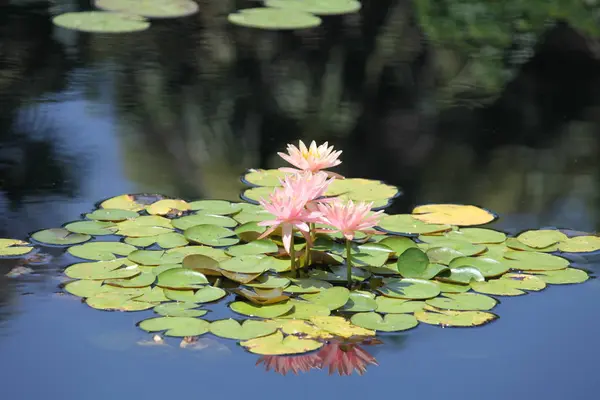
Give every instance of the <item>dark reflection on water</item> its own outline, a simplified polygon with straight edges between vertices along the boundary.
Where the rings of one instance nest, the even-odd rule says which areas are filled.
[[[60,225],[90,210],[97,200],[121,193],[157,192],[180,197],[237,199],[241,185],[237,177],[248,167],[278,167],[276,152],[295,139],[329,141],[344,151],[340,174],[380,179],[401,187],[404,193],[390,209],[402,213],[423,202],[477,203],[502,215],[495,226],[510,231],[549,225],[596,232],[600,223],[598,189],[600,171],[598,101],[600,71],[594,19],[599,13],[593,2],[561,4],[565,22],[553,25],[548,4],[438,1],[365,1],[361,14],[328,18],[318,30],[279,33],[237,29],[227,24],[225,16],[231,9],[255,3],[201,0],[201,13],[188,18],[156,22],[149,31],[130,35],[89,35],[55,29],[49,20],[53,14],[86,6],[87,2],[60,0],[48,4],[3,0],[0,9],[0,237],[25,238],[31,231]],[[56,295],[63,260],[58,252],[56,263],[15,280],[3,276],[11,267],[2,265],[0,280],[0,348],[2,393],[11,398],[157,398],[201,392],[220,399],[230,379],[242,388],[263,388],[251,398],[305,398],[307,391],[290,389],[289,379],[252,367],[256,359],[231,343],[207,337],[193,352],[173,346],[136,346],[149,337],[133,327],[141,313],[110,313],[91,310],[69,296]],[[549,288],[542,293],[503,301],[496,311],[502,318],[483,329],[444,329],[422,326],[406,334],[406,346],[393,346],[387,336],[377,352],[378,368],[370,368],[363,378],[343,378],[315,373],[298,375],[322,398],[403,394],[409,398],[522,398],[587,399],[600,385],[592,373],[598,354],[594,345],[600,333],[596,307],[600,299],[600,287],[595,279],[585,285]],[[584,267],[598,271],[593,259],[578,258]]]

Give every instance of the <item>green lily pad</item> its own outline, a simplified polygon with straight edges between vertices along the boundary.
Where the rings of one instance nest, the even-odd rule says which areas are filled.
[[[185,231],[187,229],[195,226],[202,225],[210,225],[231,228],[237,226],[238,223],[233,219],[229,217],[221,215],[200,214],[191,215],[182,217],[172,220],[172,224],[174,227]]]
[[[480,271],[484,278],[497,277],[509,271],[510,267],[499,261],[490,258],[482,257],[461,257],[453,260],[449,265],[450,269],[455,269],[463,267],[473,267]]]
[[[549,254],[537,252],[517,251],[509,251],[504,254],[504,258],[509,260],[505,262],[511,269],[526,271],[544,271],[566,269],[569,265],[569,261],[563,258]]]
[[[220,268],[223,270],[237,273],[252,274],[259,274],[265,272],[267,269],[265,265],[261,264],[261,262],[264,257],[263,255],[249,255],[247,256],[235,257],[220,263]]]
[[[487,246],[483,244],[473,244],[464,240],[450,239],[444,236],[434,236],[422,235],[418,237],[419,239],[431,245],[426,249],[437,247],[441,247],[450,248],[457,251],[461,253],[465,256],[473,256],[481,254],[485,252],[487,248]]]
[[[89,260],[108,261],[117,259],[117,256],[127,256],[136,250],[136,247],[120,242],[91,242],[80,245],[73,246],[68,249],[67,252],[76,257]]]
[[[321,19],[311,14],[300,11],[294,11],[272,8],[262,8],[251,8],[243,9],[229,15],[228,20],[233,24],[251,28],[268,29],[280,30],[283,29],[304,29],[318,27],[321,23]]]
[[[91,239],[91,236],[86,234],[79,234],[73,233],[63,228],[52,228],[35,232],[30,236],[36,241],[43,244],[58,245],[64,246],[77,244],[85,242]]]
[[[515,274],[508,274],[509,278],[503,278],[492,280],[485,282],[475,282],[471,283],[472,289],[477,292],[487,294],[501,296],[517,296],[526,294],[525,290],[532,290],[537,291],[543,289],[546,285],[541,279],[531,275]]]
[[[240,245],[236,245],[231,247],[226,250],[226,253],[231,256],[240,256],[253,255],[273,253],[278,253],[279,247],[272,240],[266,239],[261,240],[257,240],[250,243]]]
[[[456,225],[457,226],[465,226],[482,225],[492,221],[497,217],[489,211],[479,207],[471,205],[455,204],[428,204],[415,207],[412,212],[415,218],[428,223]]]
[[[462,228],[458,230],[448,232],[444,235],[450,239],[462,240],[474,244],[486,244],[503,243],[506,239],[506,234],[491,229],[479,228]]]
[[[153,215],[181,215],[182,212],[190,210],[190,206],[186,201],[179,199],[161,199],[145,207],[146,213]]]
[[[392,314],[409,313],[413,313],[422,310],[426,303],[423,301],[414,301],[395,298],[383,296],[377,296],[375,300],[377,305],[376,311],[379,313],[388,313]]]
[[[284,277],[275,276],[271,275],[263,275],[255,281],[251,283],[246,284],[246,286],[262,289],[272,289],[279,288],[283,289],[290,285],[291,281]]]
[[[211,258],[215,260],[220,262],[225,261],[232,258],[226,254],[224,250],[210,247],[206,246],[186,246],[184,247],[175,248],[167,250],[167,254],[171,256],[176,256],[181,258],[179,262],[183,261],[186,256],[191,255],[203,255]]]
[[[438,280],[437,283],[440,287],[442,293],[462,293],[467,292],[471,289],[469,284],[463,284],[444,282]]]
[[[168,253],[163,250],[137,250],[137,249],[128,254],[128,259],[133,262],[143,265],[152,265],[173,264],[181,262],[182,258],[179,254]]]
[[[215,301],[220,299],[226,296],[227,292],[221,288],[216,287],[212,286],[206,286],[196,291],[194,295],[195,302],[202,303],[207,303]]]
[[[139,214],[137,212],[129,210],[113,209],[98,209],[90,213],[86,214],[87,218],[92,220],[112,222],[118,222],[126,220],[138,218]]]
[[[154,307],[154,311],[159,314],[166,317],[199,317],[204,315],[208,312],[206,310],[198,309],[197,310],[198,304],[185,302],[172,302],[168,303],[164,303]]]
[[[268,7],[272,7],[292,10],[303,11],[316,15],[337,15],[357,12],[361,7],[361,3],[355,0],[329,0],[325,1],[321,0],[265,0],[264,4]]]
[[[377,243],[386,246],[392,250],[395,256],[399,256],[406,250],[412,248],[417,248],[417,245],[411,238],[398,236],[391,237],[386,237]]]
[[[82,12],[71,12],[58,15],[52,19],[53,24],[60,27],[84,32],[97,33],[121,33],[142,31],[150,28],[150,23],[142,17],[131,15],[116,13],[97,11],[86,11]]]
[[[155,304],[138,301],[132,299],[133,295],[124,293],[112,292],[100,292],[86,299],[86,304],[93,308],[103,310],[126,311],[140,311],[149,309],[155,306]]]
[[[164,217],[156,215],[149,215],[147,216],[141,216],[134,219],[124,221],[117,223],[118,230],[117,234],[122,236],[133,237],[146,237],[155,236],[172,232],[174,230],[170,220]]]
[[[333,287],[314,294],[304,294],[300,296],[303,299],[316,304],[322,305],[333,311],[345,305],[348,301],[350,293],[348,289],[343,287]]]
[[[246,341],[240,342],[240,345],[244,347],[250,352],[255,354],[276,356],[281,355],[289,355],[300,354],[316,350],[322,347],[324,343],[310,339],[303,339],[293,335],[290,335],[284,338],[282,333],[278,331],[267,336],[257,338]]]
[[[164,271],[175,268],[181,268],[182,266],[181,264],[177,264],[173,263],[174,264],[164,264],[156,266],[152,266],[138,265],[138,268],[143,272],[151,273],[156,276],[157,276]]]
[[[432,307],[428,307],[426,310],[415,312],[414,316],[421,322],[433,325],[438,325],[444,327],[471,327],[483,325],[492,321],[498,318],[496,315],[488,312],[480,311],[465,311],[443,310],[436,309]]]
[[[217,215],[229,215],[234,214],[238,212],[242,209],[240,203],[233,203],[228,201],[222,200],[200,200],[189,203],[191,210],[198,211],[199,213]]]
[[[323,280],[331,282],[347,282],[347,270],[346,266],[332,266],[328,268],[332,271],[330,272],[324,270],[316,269],[309,272],[310,278],[319,280]],[[371,274],[366,270],[354,267],[352,267],[351,274],[352,280],[357,281],[363,281],[369,278]]]
[[[410,248],[405,251],[398,257],[397,266],[398,270],[403,277],[408,278],[417,278],[421,277],[427,268],[429,262],[429,258],[424,252],[417,248]]]
[[[195,270],[202,273],[206,275],[217,276],[222,276],[222,270],[220,269],[218,261],[212,258],[203,255],[197,254],[193,254],[185,257],[183,261],[183,267],[186,268]]]
[[[316,293],[325,290],[334,286],[326,281],[315,279],[293,279],[291,285],[285,288],[285,292],[298,294],[305,293]]]
[[[171,300],[165,296],[163,288],[158,287],[154,287],[148,292],[144,293],[140,296],[135,298],[136,301],[139,301],[151,303],[155,303],[166,302]]]
[[[101,208],[108,209],[115,209],[135,211],[139,211],[143,210],[146,206],[141,202],[137,202],[136,195],[124,194],[107,199],[103,201],[100,205]],[[105,15],[105,13],[101,13],[101,15]]]
[[[150,332],[153,332],[166,330],[165,335],[178,337],[199,336],[209,331],[210,323],[201,319],[189,317],[158,317],[144,320],[139,323],[139,327],[143,330]]]
[[[188,16],[197,13],[199,9],[198,4],[189,0],[170,0],[165,2],[164,0],[95,0],[95,6],[100,9],[111,11],[137,15],[149,18],[174,18]]]
[[[557,246],[559,251],[566,252],[575,253],[594,252],[600,250],[600,237],[596,236],[578,236],[576,237],[568,238],[560,242]]]
[[[369,267],[368,269],[372,274],[379,275],[383,275],[387,276],[392,275],[400,275],[400,274],[397,268],[396,262],[391,262],[379,267]]]
[[[471,267],[459,267],[457,268],[453,268],[448,271],[438,275],[436,279],[444,282],[462,284],[468,284],[474,282],[481,282],[485,281],[485,278],[481,272],[477,268]]]
[[[517,240],[529,247],[536,248],[545,248],[559,243],[568,239],[565,234],[557,230],[532,230],[521,233],[517,236]]]
[[[536,271],[532,272],[535,276],[539,278],[547,284],[573,284],[582,283],[586,281],[590,278],[587,272],[579,269],[573,268],[567,268],[562,270],[548,271]]]
[[[451,261],[457,258],[464,257],[464,254],[454,249],[446,247],[431,247],[427,250],[426,254],[428,258],[432,263],[436,263],[445,265],[449,265]]]
[[[114,260],[112,261],[105,261],[89,262],[74,264],[65,269],[65,273],[68,277],[76,279],[86,279],[99,280],[125,278],[133,277],[142,273],[136,265],[127,265],[121,260]]]
[[[262,305],[252,304],[240,301],[237,301],[230,304],[229,306],[233,311],[243,315],[254,317],[269,318],[274,318],[285,314],[291,310],[294,304],[289,301],[270,305]]]
[[[252,222],[258,222],[268,220],[272,220],[276,217],[274,215],[268,212],[262,207],[257,205],[243,203],[239,206],[241,207],[241,211],[234,215],[232,218],[241,224],[246,224]]]
[[[429,224],[418,220],[407,214],[400,214],[396,215],[389,215],[382,218],[378,226],[385,231],[396,234],[404,234],[413,235],[429,233],[445,232],[451,229],[450,225],[437,224]]]
[[[251,169],[244,175],[243,179],[245,182],[251,185],[264,187],[262,186],[273,187],[280,186],[280,180],[286,176],[291,175],[291,173],[282,171],[277,169],[271,169],[267,170],[263,169]]]
[[[546,288],[546,283],[541,279],[539,277],[532,274],[512,273],[507,273],[500,278],[500,280],[507,280],[511,282],[511,284],[521,289],[533,291],[538,291],[542,290]]]
[[[354,325],[344,318],[337,316],[317,316],[310,319],[311,323],[322,331],[326,331],[335,336],[343,338],[360,337],[366,337],[375,336],[375,331],[367,329]]]
[[[184,268],[173,268],[175,269],[170,269],[159,274],[157,278],[157,285],[164,288],[175,289],[194,289],[199,288],[209,283],[205,275],[197,271]]]
[[[368,329],[377,331],[392,332],[408,330],[417,326],[418,322],[414,316],[409,314],[388,314],[383,317],[375,312],[366,312],[362,313],[358,313],[352,316],[351,321],[354,325]]]
[[[184,235],[190,242],[202,244],[210,246],[230,246],[238,243],[240,239],[236,236],[232,237],[236,234],[231,230],[226,228],[213,225],[197,225],[184,230]]]
[[[280,273],[290,271],[291,267],[290,259],[281,259],[273,257],[268,256],[260,260],[259,264],[267,270],[269,270]]]
[[[321,304],[314,303],[301,300],[293,299],[288,302],[292,303],[293,307],[289,312],[278,318],[285,319],[308,320],[315,316],[328,316],[331,312],[329,308]]]
[[[259,226],[257,222],[249,222],[239,226],[234,229],[234,232],[240,237],[242,241],[247,242],[251,242],[257,240],[259,236],[267,230],[267,227]]]
[[[142,237],[128,237],[125,239],[125,243],[135,246],[140,247],[147,247],[156,244],[164,249],[178,248],[177,247],[185,246],[189,243],[182,234],[175,232],[167,232],[169,233],[160,234],[156,236]]]
[[[494,298],[480,294],[472,293],[461,293],[455,294],[447,293],[442,297],[438,297],[426,300],[426,303],[431,306],[441,309],[461,311],[486,311],[490,310],[496,306],[497,302]]]
[[[78,280],[67,283],[64,287],[65,291],[76,296],[85,298],[93,296],[99,293],[104,292],[110,291],[110,287],[103,286],[103,281],[99,280],[95,280],[81,279],[83,280]]]
[[[341,309],[341,311],[348,312],[367,312],[376,310],[378,306],[373,293],[362,291],[351,291],[347,302]]]
[[[351,257],[353,265],[363,267],[367,266],[372,267],[377,267],[382,266],[386,263],[393,251],[388,247],[384,245],[376,243],[367,243],[356,247],[351,250]],[[343,256],[346,256],[345,251]]]
[[[526,245],[521,242],[516,238],[507,238],[506,242],[506,246],[511,249],[515,250],[540,252],[549,253],[553,252],[558,251],[560,245],[556,244],[543,248],[534,248]]]
[[[32,251],[34,249],[27,242],[19,240],[11,239],[0,239],[0,257],[10,257],[21,256],[26,254]]]
[[[233,319],[223,319],[211,323],[210,328],[210,332],[217,336],[224,338],[238,340],[248,340],[269,335],[273,333],[277,330],[277,324],[271,321],[266,321],[246,320],[241,324],[237,321]]]
[[[114,286],[132,288],[139,288],[149,286],[153,284],[157,277],[154,274],[146,272],[147,273],[140,273],[140,274],[130,278],[110,279],[106,280],[105,283]]]
[[[67,224],[64,228],[71,232],[75,233],[93,235],[110,235],[115,233],[118,229],[116,224],[112,222],[98,221],[78,221]]]
[[[440,293],[440,288],[436,283],[427,280],[415,279],[386,279],[384,285],[377,290],[385,296],[396,298],[404,299],[419,300],[432,298],[438,296]]]
[[[399,192],[397,187],[385,183],[377,180],[358,178],[348,178],[344,179],[336,179],[330,184],[325,194],[328,196],[336,196],[342,201],[346,201],[351,200],[355,202],[365,201],[374,203],[372,209],[378,209],[387,206],[392,198],[397,196]]]
[[[195,293],[195,289],[175,289],[163,288],[164,295],[168,300],[172,300],[177,302],[196,303]]]

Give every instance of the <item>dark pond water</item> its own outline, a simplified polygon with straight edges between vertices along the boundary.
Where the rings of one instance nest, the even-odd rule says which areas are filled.
[[[365,1],[361,15],[329,18],[320,29],[285,34],[234,29],[224,16],[243,2],[202,0],[199,15],[157,23],[147,32],[129,35],[87,35],[53,28],[49,19],[56,13],[84,8],[87,2],[56,1],[51,5],[27,2],[25,7],[0,0],[0,237],[26,238],[30,232],[80,218],[100,199],[123,193],[157,192],[180,197],[237,199],[242,186],[237,177],[248,167],[277,167],[276,152],[297,139],[328,141],[344,151],[341,174],[385,180],[404,189],[391,212],[408,212],[417,203],[456,202],[482,205],[502,215],[495,226],[510,232],[549,225],[596,232],[600,224],[600,64],[592,19],[599,14],[592,3],[573,2],[561,7],[566,20],[553,26],[547,3],[502,2],[502,7],[478,1]],[[600,289],[597,279],[582,285],[551,287],[542,293],[506,299],[495,310],[502,318],[491,324],[477,329],[444,329],[424,325],[404,334],[382,336],[384,345],[362,346],[379,362],[362,376],[341,377],[322,369],[285,377],[256,364],[259,358],[243,351],[232,342],[206,336],[191,349],[169,339],[166,346],[139,345],[150,338],[133,325],[152,312],[130,313],[100,312],[60,293],[61,269],[71,261],[55,252],[56,261],[19,280],[5,277],[12,265],[0,263],[0,394],[5,399],[158,399],[187,397],[285,399],[321,398],[492,399],[592,399],[600,388],[597,377]],[[579,257],[578,265],[595,272],[600,268],[592,257]]]

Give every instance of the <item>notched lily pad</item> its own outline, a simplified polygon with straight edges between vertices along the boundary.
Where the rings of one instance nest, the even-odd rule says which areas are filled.
[[[9,239],[5,239],[1,238],[0,241],[0,257],[16,257],[24,255],[29,253],[34,249],[26,242],[21,240]]]
[[[70,247],[67,251],[70,254],[76,257],[89,260],[108,261],[117,259],[117,256],[127,256],[136,250],[136,247],[120,242],[91,242],[80,245]]]
[[[229,339],[240,340],[248,340],[273,334],[277,329],[277,324],[271,321],[267,321],[245,320],[241,325],[237,320],[231,319],[223,319],[211,323],[210,328],[210,332],[217,336]]]
[[[582,283],[586,281],[590,278],[587,272],[579,269],[573,268],[567,268],[562,270],[548,271],[537,271],[531,272],[537,277],[543,281],[548,284],[571,284]]]
[[[353,324],[364,328],[376,331],[393,332],[408,330],[417,326],[418,322],[414,316],[409,314],[388,314],[383,317],[375,312],[367,312],[363,313],[358,313],[352,316],[351,321]]]
[[[287,355],[300,354],[316,350],[322,347],[324,343],[310,339],[305,339],[292,335],[288,336],[284,338],[282,333],[277,331],[267,336],[241,342],[240,345],[244,347],[251,353],[265,355]]]
[[[112,222],[119,222],[130,219],[136,219],[139,215],[137,212],[129,210],[113,209],[98,209],[90,213],[86,214],[87,218],[92,220]]]
[[[78,221],[67,224],[63,227],[71,232],[75,233],[93,235],[110,235],[116,233],[118,229],[116,224],[112,222],[104,221]]]
[[[65,246],[77,244],[85,242],[91,239],[91,236],[87,234],[81,234],[73,233],[64,228],[52,228],[35,232],[30,236],[36,241],[43,244]]]
[[[125,14],[97,11],[85,11],[81,12],[71,12],[58,15],[52,19],[53,24],[60,27],[84,32],[97,33],[121,33],[142,31],[150,28],[150,23],[143,18],[138,16]],[[117,201],[108,203],[112,205]]]
[[[189,228],[184,231],[184,235],[190,242],[218,247],[223,246],[230,246],[238,243],[239,239],[232,230],[223,227],[212,225],[197,225]]]
[[[491,222],[497,217],[489,211],[472,205],[448,204],[431,204],[419,206],[413,209],[412,214],[414,218],[427,223],[438,224],[444,224],[460,226],[465,226],[482,225]]]
[[[321,23],[321,19],[311,14],[300,11],[295,11],[272,8],[267,8],[262,7],[258,8],[250,8],[239,10],[235,13],[229,14],[228,19],[230,23],[241,26],[251,28],[280,30],[287,29],[304,29],[318,27]]]
[[[464,311],[442,310],[427,306],[425,310],[416,312],[414,314],[418,321],[433,325],[438,325],[444,327],[472,327],[486,324],[498,318],[496,314],[482,311]]]
[[[184,268],[173,268],[159,274],[157,278],[157,285],[164,288],[175,289],[196,289],[208,284],[209,283],[205,275],[197,271]]]
[[[205,310],[197,309],[198,305],[199,304],[187,302],[171,302],[158,305],[159,306],[154,307],[154,311],[159,314],[166,317],[199,317],[204,315],[208,312]]]
[[[165,335],[178,337],[197,336],[201,335],[209,331],[210,323],[201,319],[189,317],[158,317],[144,320],[139,323],[139,327],[143,330],[150,332],[162,331],[166,330]]]
[[[418,279],[387,279],[382,287],[378,288],[378,291],[385,296],[402,299],[407,299],[418,300],[432,298],[440,294],[440,288],[436,283],[431,281]]]
[[[426,300],[426,304],[440,309],[462,311],[488,311],[495,307],[498,301],[491,297],[480,294],[472,293],[459,293],[457,294],[447,293],[442,297],[437,297],[432,299]]]
[[[290,302],[267,305],[262,305],[252,304],[240,301],[236,301],[229,305],[232,310],[240,314],[253,317],[270,318],[278,317],[285,314],[291,310],[294,305]]]
[[[429,233],[445,232],[451,229],[451,225],[441,224],[432,224],[421,221],[408,214],[400,214],[396,215],[389,215],[382,218],[377,226],[385,231],[393,234],[408,235],[415,235]]]

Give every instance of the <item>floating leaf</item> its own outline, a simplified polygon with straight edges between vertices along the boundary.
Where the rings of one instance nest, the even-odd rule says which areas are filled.
[[[233,256],[258,255],[260,254],[277,253],[279,248],[272,240],[266,239],[257,240],[247,244],[238,245],[230,247],[226,252],[228,255]]]
[[[199,212],[204,214],[221,215],[229,215],[234,214],[240,211],[241,207],[240,203],[233,203],[228,201],[222,200],[200,200],[189,203],[191,210],[199,211]]]
[[[268,7],[273,7],[285,9],[303,11],[317,15],[335,15],[353,13],[361,9],[361,3],[354,0],[329,0],[325,1],[321,0],[265,0],[265,5]]]
[[[249,8],[240,10],[235,13],[229,14],[228,19],[233,24],[251,28],[268,29],[303,29],[316,27],[321,24],[321,19],[311,14],[299,11],[294,11],[271,8]]]
[[[282,333],[278,331],[270,335],[246,341],[240,342],[240,344],[252,353],[264,355],[289,355],[305,353],[318,349],[323,346],[323,343],[310,339],[304,339],[291,335],[284,338]]]
[[[589,279],[588,273],[582,270],[574,268],[567,268],[567,269],[551,271],[541,271],[533,272],[536,276],[543,281],[548,284],[570,284],[583,283]]]
[[[546,286],[545,282],[537,276],[529,274],[513,273],[509,273],[502,276],[499,280],[510,280],[511,284],[520,289],[535,291],[543,290]]]
[[[461,229],[454,231],[447,232],[445,236],[450,239],[462,240],[474,244],[486,244],[503,243],[506,239],[506,235],[502,232],[496,231],[491,229],[477,228],[461,228]]]
[[[398,275],[400,274],[397,267],[396,262],[392,262],[379,267],[369,267],[369,271],[373,274],[380,275]]]
[[[470,289],[470,285],[466,284],[452,283],[447,282],[437,281],[437,283],[440,287],[442,293],[461,293],[468,292]]]
[[[128,220],[117,223],[118,229],[117,235],[132,237],[146,237],[155,236],[172,232],[173,228],[170,220],[161,216],[153,215],[141,216],[131,220]]]
[[[389,215],[382,218],[378,226],[385,231],[396,234],[411,234],[409,235],[442,232],[452,229],[449,225],[443,224],[429,224],[414,218],[412,215],[406,214],[399,214],[397,215]]]
[[[373,210],[387,206],[392,199],[397,196],[399,192],[397,187],[386,184],[380,181],[360,178],[347,178],[345,179],[336,179],[330,184],[325,194],[328,196],[337,196],[343,201],[352,200],[356,202],[364,201],[367,202],[373,202]]]
[[[431,248],[440,247],[448,248],[452,249],[461,253],[465,256],[473,256],[481,254],[485,252],[488,246],[481,244],[473,244],[469,242],[463,240],[447,238],[446,236],[436,236],[422,235],[418,238],[431,245],[425,248],[428,250]],[[421,247],[421,244],[418,245]]]
[[[557,230],[532,230],[521,233],[517,236],[517,240],[529,247],[536,248],[545,248],[551,246],[568,239],[565,234]]]
[[[231,280],[242,284],[246,284],[253,281],[258,278],[261,274],[262,273],[237,273],[224,270],[221,270],[222,275]]]
[[[421,277],[427,268],[429,262],[429,258],[424,252],[417,248],[410,248],[405,251],[398,257],[397,266],[398,270],[403,277],[408,278],[417,278]]]
[[[184,233],[185,237],[191,242],[212,246],[228,246],[233,245],[239,242],[239,237],[230,237],[236,234],[231,230],[223,227],[212,225],[197,225],[185,230]]]
[[[429,324],[435,325],[439,325],[443,327],[470,327],[483,325],[497,319],[496,315],[491,313],[480,311],[465,311],[439,310],[429,306],[426,310],[416,312],[414,314],[418,321]]]
[[[247,242],[251,242],[257,240],[260,235],[266,231],[267,227],[258,226],[257,222],[249,222],[235,228],[234,231],[243,241]]]
[[[128,253],[128,259],[138,264],[145,265],[151,265],[174,264],[179,262],[183,259],[178,254],[168,253],[163,250],[136,250]]]
[[[445,265],[449,265],[451,261],[455,259],[460,257],[464,257],[464,254],[454,249],[446,247],[432,247],[427,250],[426,255],[429,261],[436,263]]]
[[[115,260],[119,256],[126,256],[135,251],[135,247],[124,243],[116,242],[92,242],[70,247],[67,252],[72,255],[79,258],[90,260],[106,261]]]
[[[302,300],[293,299],[289,301],[294,305],[291,311],[279,317],[283,319],[300,319],[307,320],[313,317],[318,316],[326,316],[330,315],[331,311],[327,306]]]
[[[159,246],[164,249],[169,249],[188,245],[188,242],[182,234],[175,232],[168,232],[156,236],[142,237],[129,237],[125,239],[125,243],[135,246],[142,247],[147,247],[152,245],[156,243]]]
[[[310,302],[324,306],[333,311],[345,305],[349,298],[350,293],[348,289],[343,287],[333,287],[314,294],[305,294],[300,296],[301,298]]]
[[[194,296],[195,300],[193,301],[200,303],[207,303],[215,301],[220,299],[226,296],[227,292],[221,288],[210,286],[206,286],[198,290],[197,290]]]
[[[260,255],[251,255],[247,256],[235,257],[220,263],[220,269],[231,272],[249,274],[259,274],[265,272],[267,269],[261,262],[264,256]]]
[[[204,315],[208,312],[205,310],[197,309],[198,304],[186,302],[171,302],[169,303],[165,303],[154,307],[154,311],[159,314],[166,317],[199,317]]]
[[[504,258],[508,260],[504,262],[512,269],[526,271],[544,271],[564,269],[569,266],[569,261],[561,257],[556,256],[544,253],[520,251],[509,251],[504,254]]]
[[[493,277],[497,277],[507,272],[510,268],[509,266],[499,261],[490,258],[482,257],[461,257],[453,260],[448,266],[452,269],[456,269],[464,267],[472,267],[478,270],[486,278]]]
[[[195,270],[202,273],[206,275],[217,276],[221,276],[222,272],[220,269],[218,261],[210,257],[198,254],[187,255],[183,260],[183,267],[186,268]]]
[[[209,283],[205,275],[197,271],[184,268],[174,268],[163,272],[158,275],[157,285],[164,288],[175,289],[192,289],[199,288]]]
[[[101,203],[99,207],[106,209],[114,209],[135,211],[135,212],[143,210],[146,207],[142,204],[136,202],[135,196],[127,194],[123,194],[106,200]],[[97,14],[102,15],[106,15],[106,13],[100,12],[96,12]]]
[[[389,297],[383,296],[377,296],[375,300],[377,305],[376,311],[379,313],[389,313],[393,314],[400,313],[413,313],[422,310],[426,303],[423,301],[413,301]]]
[[[353,265],[362,267],[369,266],[378,267],[384,265],[385,263],[393,252],[391,249],[384,245],[376,243],[369,243],[360,245],[350,251]],[[345,251],[342,256],[346,256]]]
[[[293,303],[289,302],[267,305],[250,304],[242,301],[237,301],[230,304],[229,307],[235,312],[252,317],[271,318],[278,317],[290,311],[293,307]]]
[[[43,244],[58,245],[64,246],[67,245],[71,245],[85,242],[91,239],[91,236],[86,234],[79,234],[73,233],[63,228],[53,228],[35,232],[30,236],[35,240]]]
[[[407,237],[393,236],[395,237],[386,237],[377,243],[386,246],[392,250],[395,256],[399,256],[406,250],[412,248],[417,248],[417,244],[411,239]]]
[[[199,214],[192,215],[186,216],[172,220],[172,225],[176,228],[183,230],[196,226],[201,225],[211,225],[230,228],[237,226],[237,222],[233,219],[229,217],[221,215]]]
[[[142,31],[149,28],[150,23],[143,18],[138,16],[125,14],[97,11],[86,11],[82,12],[71,12],[58,15],[52,19],[53,24],[60,27],[84,32],[97,33],[121,33]],[[112,208],[115,208],[116,200],[108,203]]]
[[[485,282],[475,282],[471,283],[471,286],[474,291],[481,293],[502,296],[516,296],[526,294],[525,290],[541,290],[546,286],[544,282],[537,277],[531,275],[515,274],[506,274],[509,276]]]
[[[415,279],[388,279],[383,281],[386,284],[377,290],[385,296],[403,299],[411,299],[416,300],[432,298],[440,294],[440,287],[435,283],[427,280]]]
[[[461,311],[485,311],[493,309],[498,302],[494,298],[480,294],[472,293],[461,293],[455,294],[447,293],[442,297],[437,297],[432,299],[426,300],[426,303],[431,306],[442,309]]]
[[[199,336],[209,331],[210,323],[200,319],[189,317],[158,317],[144,320],[140,322],[139,327],[143,330],[150,332],[153,332],[166,330],[165,335],[178,337]]]
[[[384,317],[375,312],[366,312],[362,313],[358,313],[352,316],[351,321],[353,324],[364,328],[377,331],[392,332],[408,330],[418,325],[418,321],[413,315],[407,314],[389,314]]]
[[[600,237],[596,236],[577,236],[579,237],[568,238],[558,244],[558,249],[563,252],[577,253],[588,252],[592,252],[600,250]]]
[[[327,331],[333,335],[344,338],[348,338],[356,336],[363,337],[375,336],[375,331],[357,326],[353,325],[349,321],[342,317],[336,316],[317,316],[310,319],[311,323],[321,330]]]
[[[154,307],[155,304],[132,300],[133,295],[124,293],[112,292],[101,292],[87,298],[86,302],[90,307],[103,310],[134,311],[142,311]]]
[[[263,207],[256,205],[252,204],[240,203],[241,211],[234,215],[232,218],[241,224],[245,224],[251,222],[257,222],[274,219],[276,217],[274,215],[266,211]]]
[[[266,305],[278,303],[288,300],[289,296],[283,294],[282,289],[257,289],[251,290],[244,288],[240,288],[232,290],[237,294],[251,301],[252,303],[262,305]]]
[[[151,303],[155,303],[166,302],[170,300],[165,296],[163,288],[157,287],[153,287],[150,292],[147,292],[138,297],[133,298],[137,301],[141,301]]]
[[[323,270],[313,270],[309,272],[309,276],[313,279],[330,281],[331,282],[347,282],[347,268],[344,266],[330,266],[331,273]],[[370,277],[370,272],[366,270],[358,268],[352,267],[351,274],[352,280],[357,281],[364,281]]]
[[[256,186],[267,186],[271,187],[280,186],[280,180],[287,176],[291,173],[273,169],[268,170],[262,169],[251,169],[244,175],[243,180],[248,184]]]
[[[202,255],[209,257],[217,261],[221,262],[232,258],[226,254],[222,249],[217,249],[206,246],[186,246],[184,247],[176,248],[168,250],[167,253],[173,256],[177,255],[181,259],[180,262],[184,260],[185,257],[193,254]]]
[[[248,340],[269,335],[275,332],[277,328],[277,324],[271,321],[266,321],[246,320],[241,324],[237,321],[233,319],[225,319],[212,322],[210,326],[210,332],[217,336],[229,339],[242,340]]]
[[[264,275],[260,277],[254,282],[248,283],[247,286],[255,288],[264,289],[274,289],[279,288],[284,289],[290,284],[290,280],[284,277],[280,277],[271,275]]]
[[[482,225],[491,222],[497,217],[487,210],[471,205],[445,204],[430,204],[417,207],[413,209],[412,214],[414,218],[427,223],[438,224],[444,224],[462,226]]]
[[[292,279],[293,284],[284,289],[289,293],[298,293],[296,294],[305,293],[317,293],[332,287],[334,286],[330,283],[322,280],[314,279]]]
[[[83,297],[84,298],[93,296],[99,293],[104,292],[110,291],[110,287],[103,286],[103,281],[99,280],[90,280],[84,279],[82,280],[78,280],[67,283],[64,288],[67,292],[79,297]]]
[[[149,18],[172,18],[188,16],[196,13],[199,9],[198,4],[189,0],[171,0],[167,1],[161,0],[95,0],[95,6],[101,9],[111,11],[137,15]]]
[[[67,224],[64,228],[71,232],[75,233],[93,235],[111,235],[118,231],[117,225],[111,222],[97,221],[78,221]]]
[[[277,319],[273,321],[278,324],[279,328],[287,335],[298,335],[303,336],[314,339],[329,339],[333,338],[333,335],[326,331],[321,330],[316,327],[308,322],[303,320],[281,319]],[[310,305],[315,306],[315,305],[309,303]],[[330,310],[324,309],[328,312]]]
[[[172,213],[181,214],[181,212],[190,210],[190,206],[186,201],[178,199],[162,199],[155,202],[145,208],[148,213],[152,215],[167,215]],[[98,0],[101,1],[109,1],[107,0]]]
[[[376,310],[378,305],[375,299],[375,295],[369,292],[361,291],[351,291],[347,302],[341,310],[345,312],[367,312]]]
[[[151,273],[141,273],[131,278],[109,279],[105,281],[105,283],[114,286],[132,288],[139,288],[149,286],[153,284],[156,279],[155,275]]]
[[[530,247],[526,245],[521,242],[516,238],[507,238],[506,242],[506,246],[511,249],[515,250],[540,252],[549,253],[554,252],[558,250],[558,243],[544,248],[536,248]]]
[[[129,210],[113,209],[98,209],[90,213],[86,214],[86,217],[92,220],[114,222],[118,222],[130,219],[134,219],[140,215],[137,212]]]
[[[90,262],[74,264],[65,269],[65,273],[68,277],[76,279],[89,279],[98,280],[124,278],[132,277],[140,274],[141,272],[136,265],[127,265],[121,260],[114,260],[112,261],[104,261]],[[120,267],[125,265],[125,268]]]
[[[0,239],[0,257],[8,257],[21,256],[26,254],[32,251],[33,247],[29,246],[29,243],[20,240],[8,239]]]

